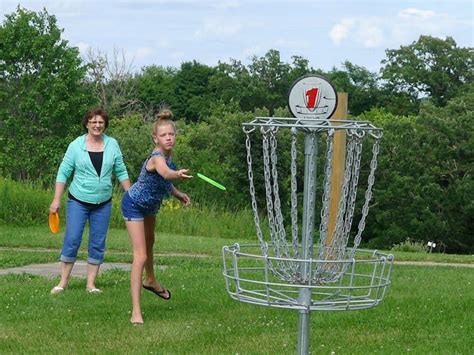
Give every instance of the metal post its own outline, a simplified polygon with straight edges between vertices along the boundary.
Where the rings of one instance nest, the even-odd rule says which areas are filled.
[[[310,283],[309,277],[311,265],[310,261],[313,257],[313,243],[314,223],[316,192],[316,183],[317,153],[318,137],[316,133],[312,133],[305,136],[305,163],[304,188],[302,226],[302,258],[307,261],[301,265],[301,273],[303,279]],[[303,355],[309,353],[310,317],[311,289],[307,288],[302,288],[299,292],[299,303],[304,305],[306,309],[300,310],[298,329],[298,343],[297,354]]]

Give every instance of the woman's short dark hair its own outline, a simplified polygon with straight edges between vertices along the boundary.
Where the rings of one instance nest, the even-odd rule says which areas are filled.
[[[101,116],[103,119],[105,124],[105,128],[107,128],[109,124],[109,119],[108,115],[105,110],[104,110],[100,108],[94,108],[96,109],[89,110],[84,116],[82,122],[83,127],[87,130],[87,123],[95,116]]]

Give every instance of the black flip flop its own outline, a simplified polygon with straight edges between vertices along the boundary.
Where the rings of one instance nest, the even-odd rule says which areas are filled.
[[[165,300],[169,300],[171,297],[171,292],[165,288],[161,288],[163,289],[161,291],[157,291],[154,287],[150,286],[142,285],[144,289],[145,289],[152,292],[161,298]],[[166,293],[168,294],[168,297],[165,297]]]

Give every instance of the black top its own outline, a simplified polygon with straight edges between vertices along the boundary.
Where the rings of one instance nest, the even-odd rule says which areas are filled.
[[[94,167],[97,172],[98,176],[100,176],[103,159],[103,151],[101,152],[94,152],[88,151],[91,161]]]

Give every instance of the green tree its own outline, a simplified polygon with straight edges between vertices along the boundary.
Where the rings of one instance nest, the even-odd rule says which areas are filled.
[[[176,75],[178,71],[177,69],[171,67],[153,66],[144,67],[139,74],[136,74],[132,80],[137,90],[137,100],[142,103],[144,108],[146,109],[144,113],[147,118],[152,118],[154,114],[158,111],[161,105],[165,103],[174,109],[178,103],[178,100],[175,94],[176,86]]]
[[[215,72],[214,68],[192,61],[194,62],[186,62],[182,64],[180,69],[175,76],[175,100],[172,108],[176,116],[180,118],[184,118],[187,122],[195,122],[210,115],[210,105],[217,100],[215,94],[211,89],[209,85],[210,80]]]
[[[316,71],[309,66],[309,62],[305,58],[298,56],[293,56],[291,64],[285,63],[281,60],[279,51],[271,48],[263,57],[253,56],[252,61],[247,67],[239,61],[232,58],[230,63],[221,63],[216,67],[217,73],[211,78],[211,84],[213,88],[213,92],[219,97],[221,102],[228,103],[232,101],[238,103],[242,111],[247,112],[252,112],[258,108],[268,108],[270,116],[274,114],[276,109],[287,107],[288,91],[292,83],[301,76]]]
[[[446,251],[454,253],[474,253],[474,241],[471,236],[474,225],[474,181],[472,177],[474,169],[474,93],[472,89],[462,95],[449,101],[447,106],[441,109],[431,104],[423,105],[419,116],[396,117],[381,110],[374,110],[360,117],[384,128],[384,132],[376,179],[374,196],[365,234],[369,247],[386,248],[409,239],[421,242],[434,241],[446,247]]]
[[[220,101],[225,104],[234,103],[239,103],[241,109],[245,110],[240,104],[245,96],[247,95],[250,76],[248,70],[240,61],[231,58],[230,63],[219,62],[215,69],[217,69],[215,73],[210,79],[210,85],[213,92],[218,96]]]
[[[445,106],[449,100],[462,91],[462,85],[472,82],[474,75],[474,53],[472,48],[459,48],[453,38],[447,36],[445,40],[428,36],[421,36],[418,40],[407,46],[401,46],[400,49],[386,50],[387,59],[381,60],[383,66],[381,70],[382,78],[388,82],[388,86],[396,93],[406,93],[414,100],[418,100],[428,96],[436,106]]]
[[[259,107],[265,107],[269,109],[271,115],[273,115],[275,109],[286,106],[287,102],[287,93],[290,86],[290,65],[281,61],[279,51],[271,49],[262,57],[253,56],[251,64],[248,67],[251,78],[250,81],[251,95],[246,98],[249,106],[249,110]]]
[[[356,116],[377,106],[380,104],[381,91],[376,73],[372,73],[363,67],[355,65],[348,61],[343,62],[343,69],[339,69],[333,68],[327,75],[328,79],[330,79],[338,92],[347,92],[349,97],[349,112],[351,116]]]
[[[48,14],[46,10],[37,13],[17,7],[17,11],[7,16],[0,28],[0,70],[1,74],[0,91],[0,171],[2,175],[8,175],[15,179],[40,179],[44,181],[52,178],[68,143],[82,129],[80,123],[82,115],[92,99],[86,92],[83,85],[86,69],[82,64],[77,47],[69,47],[67,41],[61,39],[62,30],[57,27],[56,18]]]
[[[152,138],[152,125],[150,122],[146,122],[145,117],[140,114],[133,114],[128,116],[118,117],[111,121],[108,131],[109,134],[118,140],[129,175],[132,182],[136,181],[140,173],[144,161],[148,154],[153,150],[154,146]]]
[[[252,114],[240,112],[236,103],[229,105],[217,104],[212,107],[212,115],[205,121],[189,123],[185,125],[181,122],[177,123],[178,132],[177,143],[174,152],[178,165],[191,169],[193,175],[199,172],[220,182],[227,188],[227,192],[221,192],[197,178],[186,182],[186,190],[199,201],[210,202],[218,206],[230,208],[234,210],[247,205],[248,187],[245,151],[245,143],[244,134],[241,127],[241,123],[251,120]]]

